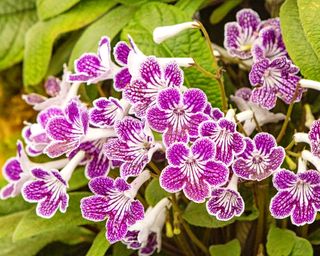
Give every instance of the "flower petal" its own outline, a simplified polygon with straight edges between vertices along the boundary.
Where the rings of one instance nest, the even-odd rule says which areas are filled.
[[[160,108],[160,109],[165,110],[172,110],[176,108],[179,104],[181,100],[181,95],[178,89],[173,88],[170,88],[163,90],[159,93],[157,101]]]
[[[169,164],[177,166],[183,165],[190,152],[189,148],[183,143],[175,143],[168,149],[167,150],[167,157]],[[199,151],[197,148],[194,150]]]
[[[186,107],[191,113],[196,113],[201,112],[205,109],[207,101],[207,98],[205,94],[202,90],[198,89],[190,89],[186,91],[183,96],[183,103]]]
[[[203,174],[203,179],[207,181],[210,185],[215,186],[220,186],[226,183],[228,179],[229,173],[229,171],[227,167],[221,163],[210,161],[208,161],[205,166],[205,170]]]
[[[253,139],[255,143],[257,149],[260,150],[261,153],[265,154],[269,154],[273,148],[277,145],[276,142],[275,138],[271,135],[267,133],[258,133]]]
[[[34,181],[26,183],[22,191],[22,194],[25,200],[29,202],[36,202],[50,195],[50,193],[47,187],[47,183],[45,181],[41,181],[38,180]]]
[[[200,138],[194,142],[191,148],[193,154],[196,159],[200,161],[206,161],[214,157],[215,147],[214,143],[209,139],[207,138]]]
[[[138,221],[143,219],[144,217],[144,208],[140,201],[136,200],[134,200],[131,204],[129,212],[129,216],[127,216],[127,222],[130,226],[134,224]]]
[[[81,198],[81,202],[80,206],[83,218],[96,222],[105,220],[107,216],[108,212],[108,201],[104,196],[94,195],[95,196],[86,197],[82,199]]]
[[[276,218],[282,219],[289,216],[291,213],[293,209],[294,199],[291,193],[287,191],[280,191],[271,199],[270,208],[271,215]]]
[[[164,69],[164,77],[167,82],[168,87],[172,87],[176,86],[178,87],[182,86],[183,82],[183,72],[175,62],[173,62],[167,64]]]
[[[313,208],[312,203],[307,202],[303,202],[305,203],[301,205],[300,204],[296,204],[293,211],[291,218],[292,223],[295,225],[299,226],[307,224],[310,224],[314,222],[316,217],[316,210]]]
[[[107,234],[106,236],[108,241],[112,244],[123,239],[125,236],[127,232],[128,228],[128,226],[125,220],[123,219],[116,219],[116,221],[114,217],[108,219],[106,227],[107,227]]]
[[[13,157],[13,158],[8,159],[3,167],[3,174],[7,181],[16,181],[20,179],[20,175],[23,171],[19,161],[17,158]]]
[[[118,64],[123,65],[121,66],[127,65],[128,61],[128,56],[131,50],[129,46],[128,46],[126,42],[120,41],[115,45],[113,54],[114,54],[115,59]]]
[[[252,102],[256,103],[269,110],[275,107],[277,98],[276,96],[276,92],[275,91],[264,86],[257,88],[255,88],[252,93],[252,99],[251,97]]]
[[[285,169],[282,169],[282,170],[276,173],[273,178],[273,183],[276,189],[280,190],[292,188],[293,185],[297,182],[297,178],[295,174],[292,172]]]
[[[162,75],[162,71],[159,63],[155,57],[149,57],[141,64],[140,69],[140,71],[142,79],[148,83],[155,84],[157,84],[160,79],[161,79]]]
[[[120,139],[124,141],[131,141],[131,142],[135,141],[137,135],[139,136],[143,129],[142,122],[139,120],[131,117],[127,117],[122,120],[116,123],[114,128],[119,138]]]
[[[114,188],[114,182],[112,178],[106,177],[97,177],[89,181],[89,187],[92,192],[98,195],[105,196],[107,196]]]
[[[185,195],[188,199],[193,201],[197,203],[201,203],[205,201],[205,200],[210,194],[210,189],[208,184],[203,181],[199,180],[199,182],[193,183],[187,182],[184,188],[183,187],[183,191]]]
[[[85,173],[87,178],[91,179],[96,177],[105,176],[108,174],[110,167],[110,161],[107,157],[107,156],[102,153],[98,153],[100,154],[95,154],[86,166]]]
[[[47,197],[43,200],[39,202],[36,208],[36,212],[38,216],[40,216],[44,218],[50,218],[55,214],[58,209],[61,202],[60,197],[57,199],[53,198],[50,196],[48,197]]]
[[[120,168],[120,173],[122,178],[127,178],[131,176],[138,176],[144,169],[146,165],[150,160],[148,159],[148,155],[144,154],[140,153],[142,154],[136,155],[136,157],[134,159],[121,165]]]
[[[182,171],[181,172],[180,168],[167,166],[161,173],[160,178],[160,184],[162,188],[171,193],[174,193],[179,191],[184,187],[186,178]]]
[[[149,124],[152,129],[158,132],[164,132],[168,126],[168,117],[166,116],[166,112],[165,112],[161,110],[157,107],[151,107],[153,108],[149,108],[147,112],[147,119]]]
[[[164,144],[168,147],[174,143],[177,142],[188,142],[189,138],[188,137],[187,131],[184,129],[180,130],[176,129],[174,129],[170,127],[164,134],[163,136],[163,140]]]
[[[130,84],[132,76],[131,75],[128,69],[129,68],[122,68],[115,74],[114,79],[114,87],[117,91],[121,91],[123,90]]]

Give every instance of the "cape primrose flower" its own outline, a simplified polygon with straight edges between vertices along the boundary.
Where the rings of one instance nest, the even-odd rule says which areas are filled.
[[[148,162],[151,160],[152,156],[158,149],[162,148],[161,144],[155,143],[153,135],[150,129],[146,123],[137,119],[131,117],[127,117],[122,120],[117,122],[114,127],[118,138],[109,139],[105,146],[105,152],[108,157],[113,160],[117,160],[124,161],[120,168],[121,177],[126,178],[129,176],[136,176],[140,174],[143,170]]]
[[[147,119],[152,129],[158,132],[164,133],[163,138],[164,144],[168,146],[175,142],[189,142],[189,137],[196,138],[198,135],[198,125],[209,118],[203,112],[207,103],[206,95],[199,89],[188,89],[183,95],[177,88],[169,88],[160,92],[157,101],[157,105],[149,109],[147,113]]]
[[[183,83],[183,72],[179,67],[176,62],[171,62],[162,67],[159,62],[155,57],[149,57],[140,65],[140,78],[131,81],[131,82],[125,89],[124,94],[124,98],[128,100],[133,106],[133,111],[137,117],[145,117],[147,109],[156,105],[156,100],[160,92],[164,89],[171,87],[181,87]]]
[[[271,199],[270,210],[272,216],[278,219],[282,219],[290,216],[293,224],[298,226],[313,223],[315,219],[317,211],[320,211],[320,175],[318,171],[312,170],[305,170],[305,165],[300,158],[299,161],[299,166],[298,173],[296,174],[290,171],[284,169],[275,174],[273,181],[274,186],[279,192]],[[301,165],[304,165],[302,168]]]
[[[82,216],[86,219],[91,220],[96,222],[105,220],[108,216],[107,224],[106,222],[107,233],[106,236],[109,242],[112,243],[122,240],[125,236],[129,227],[136,223],[138,220],[142,220],[144,217],[144,209],[140,201],[134,199],[139,189],[144,182],[150,178],[150,175],[148,171],[143,171],[130,185],[123,179],[118,177],[114,180],[108,177],[99,177],[92,179],[89,183],[89,188],[95,195],[84,198],[81,201],[81,208]]]
[[[169,165],[163,170],[160,176],[160,186],[170,193],[175,193],[182,190],[187,198],[198,203],[204,202],[205,200],[210,194],[212,186],[217,186],[225,184],[228,178],[229,172],[225,165],[214,160],[214,155],[215,147],[213,142],[207,138],[200,138],[194,142],[190,149],[187,144],[179,142],[171,145],[167,150],[167,157]]]
[[[241,59],[247,59],[252,57],[251,49],[253,44],[258,36],[258,31],[260,23],[260,18],[258,14],[254,11],[250,9],[243,9],[236,14],[237,22],[230,22],[225,25],[225,33],[224,46],[227,50],[230,55],[234,57],[238,57]]]
[[[212,189],[211,196],[206,205],[208,213],[214,216],[221,221],[225,221],[229,220],[235,216],[240,216],[244,211],[244,203],[243,199],[237,190],[237,186],[238,178],[236,175],[233,175],[227,187],[215,188]]]
[[[278,97],[283,100],[287,105],[293,102],[291,101],[300,102],[304,88],[297,88],[300,79],[297,75],[299,69],[295,66],[285,57],[280,57],[271,61],[268,59],[263,59],[253,64],[252,68],[249,75],[249,79],[251,84],[256,87],[252,92],[251,101],[267,109],[271,109],[275,107],[277,98]]]
[[[60,172],[56,169],[46,170],[42,168],[35,168],[31,170],[31,174],[35,180],[26,182],[23,187],[22,194],[25,200],[29,202],[37,202],[36,212],[38,216],[45,218],[51,218],[55,214],[58,209],[63,213],[65,213],[68,206],[69,197],[66,191],[68,186],[68,182],[70,179],[74,170],[83,158],[85,154],[83,151],[79,151],[68,163]]]
[[[247,180],[255,180],[260,181],[268,177],[278,170],[283,162],[285,156],[285,152],[283,148],[279,146],[277,147],[276,141],[274,137],[267,133],[258,133],[252,141],[249,137],[244,139],[246,144],[245,149],[243,153],[237,157],[232,166],[234,173],[240,177]]]

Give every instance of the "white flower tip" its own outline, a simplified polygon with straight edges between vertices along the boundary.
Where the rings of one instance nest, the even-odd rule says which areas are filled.
[[[293,136],[294,140],[296,143],[300,143],[302,142],[310,144],[310,141],[308,137],[308,134],[306,133],[298,132],[300,133],[295,133]]]
[[[252,119],[253,117],[253,111],[251,110],[247,110],[243,111],[237,114],[236,117],[239,122],[241,122]]]
[[[305,160],[301,157],[299,157],[298,162],[298,173],[300,173],[305,172],[307,168],[307,164]]]
[[[302,88],[307,88],[316,90],[320,90],[320,82],[311,80],[304,79],[300,79],[299,83]]]
[[[159,44],[168,39],[177,35],[183,31],[187,29],[189,29],[198,28],[199,26],[198,22],[194,21],[190,22],[187,22],[179,24],[168,26],[164,26],[155,28],[153,32],[153,39],[155,43]]]
[[[224,117],[228,120],[233,120],[235,115],[235,110],[233,109],[229,109],[226,114],[226,117]]]

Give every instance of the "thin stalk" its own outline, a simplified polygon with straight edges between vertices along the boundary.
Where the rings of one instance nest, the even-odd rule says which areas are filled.
[[[291,150],[294,145],[295,145],[295,141],[293,139],[286,148],[285,146],[285,150],[287,151]]]
[[[159,177],[161,173],[161,170],[155,165],[157,164],[154,164],[151,160],[148,164],[153,171],[155,171],[155,172]]]
[[[285,134],[290,118],[291,114],[293,109],[294,103],[291,103],[288,108],[286,116],[282,126],[280,132],[277,137],[276,141],[278,142],[276,143],[280,143]]]
[[[211,40],[208,33],[203,25],[200,21],[197,21],[199,28],[203,34],[211,55],[214,61],[215,59],[215,61],[216,62],[212,63],[212,67],[214,67],[218,64],[217,63],[216,59],[214,55],[214,51]]]
[[[221,91],[222,108],[223,112],[226,113],[228,109],[228,102],[225,91],[223,79],[222,72],[222,68],[221,68],[217,70],[216,79],[219,85],[220,93]]]
[[[258,131],[259,132],[263,132],[263,131],[260,125],[259,124],[257,119],[256,118],[255,114],[253,112],[253,119],[255,123],[256,127],[256,128]]]
[[[299,158],[301,155],[301,153],[297,153],[287,150],[286,149],[286,154],[290,156],[292,156],[296,158]]]
[[[304,225],[300,227],[299,226],[299,231],[301,232],[299,232],[301,237],[306,238],[307,238],[308,234],[308,230],[309,226],[310,225],[306,224]]]

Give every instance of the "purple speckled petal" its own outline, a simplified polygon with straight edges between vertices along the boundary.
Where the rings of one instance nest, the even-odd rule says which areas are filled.
[[[123,192],[124,191],[129,190],[131,186],[123,179],[119,177],[117,178],[116,178],[115,182],[115,186],[118,190],[119,191]]]
[[[201,123],[208,120],[208,118],[205,114],[199,113],[195,114],[190,116],[189,125],[188,134],[189,132],[190,137],[198,137],[199,135],[199,127]]]
[[[287,189],[292,188],[293,185],[297,182],[297,178],[295,174],[292,172],[284,169],[276,173],[273,179],[273,183],[274,185],[278,190],[283,189]]]
[[[320,183],[320,175],[318,171],[314,170],[308,170],[307,172],[299,173],[298,172],[298,177],[303,181],[307,182],[308,184],[315,185],[319,185]]]
[[[179,104],[181,100],[181,95],[178,89],[173,88],[169,88],[164,90],[159,93],[157,103],[158,101],[158,106],[163,110],[171,110],[176,108]]]
[[[125,220],[124,219],[120,219],[114,220],[115,217],[113,217],[108,219],[106,227],[107,227],[107,233],[106,235],[107,239],[111,244],[116,242],[119,241],[124,238],[127,232],[128,226]]]
[[[205,94],[202,90],[198,89],[190,89],[186,91],[183,96],[183,104],[186,106],[187,110],[191,112],[192,113],[202,112],[205,108],[207,102],[207,98]]]
[[[63,117],[63,112],[60,108],[54,107],[50,107],[40,112],[37,117],[37,123],[38,123],[43,127],[41,128],[46,128],[47,123],[53,118],[55,117],[59,117],[59,116]]]
[[[125,88],[123,97],[132,103],[137,103],[145,100],[146,95],[146,90],[148,89],[147,85],[144,81],[136,79],[136,80],[131,81],[129,85]]]
[[[253,140],[249,139],[251,138],[245,137],[244,140],[245,144],[245,148],[243,152],[239,155],[240,157],[247,158],[252,155],[253,151],[255,150],[255,146]]]
[[[136,200],[132,202],[130,207],[129,214],[127,221],[129,225],[131,225],[135,224],[138,220],[142,220],[144,217],[144,208],[140,201]]]
[[[313,122],[310,128],[310,130],[308,134],[309,139],[311,142],[311,151],[313,155],[320,157],[320,121],[318,120],[317,120]]]
[[[210,121],[205,121],[207,122],[203,122],[200,126],[199,128],[200,130],[200,134],[203,136],[208,136],[208,137],[214,134],[214,131],[216,131],[218,126],[216,122]]]
[[[140,71],[142,79],[148,83],[155,84],[161,79],[162,75],[162,71],[159,63],[155,57],[149,57],[141,64]]]
[[[130,151],[130,149],[126,142],[124,142],[118,139],[109,139],[107,143],[105,145],[105,153],[107,156],[109,158],[113,160],[126,160],[124,161],[132,160],[133,158],[132,154],[128,152]]]
[[[255,143],[257,149],[264,154],[269,154],[273,147],[274,148],[276,146],[276,142],[275,138],[271,135],[267,133],[258,133],[253,139]]]
[[[205,201],[205,200],[210,194],[210,189],[208,185],[208,184],[203,181],[199,180],[197,183],[193,183],[187,182],[183,190],[185,195],[188,199],[193,201],[197,203],[201,203]]]
[[[61,198],[60,197],[56,199],[51,197],[46,197],[45,199],[41,201],[37,204],[36,211],[37,215],[42,217],[45,218],[50,218],[55,214],[58,209],[61,202]]]
[[[48,122],[46,129],[48,135],[53,139],[62,141],[67,140],[72,136],[74,126],[63,117],[55,117]]]
[[[254,63],[251,70],[249,74],[249,78],[251,85],[255,86],[263,83],[263,76],[265,72],[268,68],[270,64],[270,61],[267,59],[263,59],[258,62]]]
[[[257,12],[256,12],[251,9],[243,9],[239,11],[236,16],[237,20],[237,21],[242,28],[252,28],[253,31],[257,29],[260,24],[261,21],[259,16]]]
[[[112,190],[114,189],[114,182],[112,178],[106,177],[96,177],[89,182],[89,187],[92,192],[98,195],[105,196]]]
[[[174,62],[167,64],[164,69],[164,77],[167,82],[168,86],[168,87],[172,87],[176,86],[178,87],[182,86],[183,82],[183,72],[175,62]]]
[[[201,161],[206,161],[212,158],[213,158],[215,150],[215,146],[213,142],[210,139],[206,138],[200,138],[194,142],[191,148],[192,153],[196,159],[200,160]]]
[[[117,72],[114,77],[114,87],[117,91],[121,91],[123,90],[130,84],[132,76],[131,75],[128,69],[128,68],[124,67],[126,68],[121,68],[120,71]]]
[[[162,188],[171,193],[174,193],[180,191],[184,186],[186,177],[183,173],[180,168],[176,167],[172,167],[168,166],[161,172],[160,179],[160,184]]]
[[[39,168],[35,168],[31,170],[32,175],[36,178],[39,179],[45,180],[46,178],[50,176],[50,173],[47,171],[43,169]]]
[[[251,99],[253,103],[255,103],[269,110],[275,107],[277,98],[276,96],[276,92],[273,90],[266,87],[259,87],[261,88],[256,88],[253,90]]]
[[[293,205],[294,199],[291,193],[287,191],[281,191],[275,195],[271,200],[270,207],[270,211],[273,217],[274,216],[276,218],[281,218],[281,219],[289,216],[293,209]]]
[[[164,134],[163,137],[163,141],[164,143],[167,147],[171,145],[176,142],[185,142],[185,144],[189,140],[187,132],[185,129],[181,130],[176,130],[170,127]]]
[[[102,64],[99,58],[96,54],[86,53],[87,54],[83,54],[80,58],[75,61],[75,68],[76,72],[84,75],[85,76],[86,75],[91,78],[93,78],[99,76],[100,73],[99,70],[101,68]]]
[[[269,156],[269,160],[270,164],[269,168],[273,170],[271,171],[275,171],[280,167],[284,160],[285,156],[285,150],[281,147],[277,147],[273,149],[272,149]]]
[[[149,124],[152,129],[158,132],[164,132],[168,126],[169,122],[168,121],[168,117],[166,116],[166,112],[161,110],[157,107],[151,107],[153,108],[149,108],[147,112],[147,120]]]
[[[308,224],[310,224],[314,222],[316,217],[316,211],[311,203],[305,202],[307,203],[301,204],[303,205],[296,204],[292,214],[291,219],[292,223],[298,226]]]
[[[53,97],[57,96],[61,90],[60,81],[60,80],[55,77],[51,76],[49,77],[48,77],[44,85],[46,93],[50,96]]]
[[[232,137],[233,149],[236,154],[238,154],[242,152],[244,150],[245,144],[243,136],[240,133],[236,132],[235,132]]]
[[[167,158],[170,165],[180,166],[180,165],[184,163],[186,158],[187,158],[190,153],[190,151],[188,147],[183,143],[175,143],[168,149],[167,150]],[[199,148],[201,145],[197,146],[196,145],[195,151],[200,151]]]
[[[43,152],[47,154],[50,158],[55,158],[60,156],[66,153],[68,153],[72,151],[78,147],[80,145],[80,141],[79,140],[76,140],[68,142],[66,141],[62,141],[52,142],[45,148]]]
[[[203,174],[204,179],[211,185],[214,186],[219,186],[224,184],[227,182],[229,174],[228,168],[224,165],[221,163],[210,161],[208,161],[205,166],[205,171]]]
[[[129,162],[127,162],[121,165],[120,170],[121,177],[126,178],[132,176],[138,176],[144,169],[146,165],[149,161],[147,154],[139,154],[141,155],[137,155],[136,158]]]
[[[131,50],[129,46],[128,46],[126,42],[120,41],[115,45],[113,54],[114,54],[115,59],[117,63],[123,66],[127,65],[128,61],[128,56]]]
[[[44,198],[50,193],[47,187],[47,185],[45,181],[31,181],[33,182],[26,183],[22,191],[22,194],[25,200],[29,202],[36,202]]]
[[[99,222],[97,221],[102,221],[106,219],[108,212],[108,201],[106,197],[97,195],[93,195],[95,196],[92,196],[81,199],[81,204],[80,206],[82,214],[83,217],[89,220]]]
[[[281,84],[278,89],[279,98],[283,100],[286,104],[290,104],[293,102],[297,102],[301,100],[302,94],[304,91],[304,89],[303,88],[299,88],[296,96],[295,93],[299,82],[301,78],[300,77],[296,75],[292,75],[285,78],[283,80]]]
[[[105,154],[102,153],[104,152],[99,152],[101,153],[95,154],[86,166],[85,173],[87,178],[88,177],[90,179],[97,177],[105,176],[108,174],[110,167],[110,161]]]
[[[3,174],[5,178],[9,181],[16,181],[20,179],[20,175],[23,171],[19,161],[16,157],[8,159],[3,167]]]
[[[131,117],[127,117],[122,120],[116,123],[114,129],[115,127],[115,130],[118,135],[119,139],[123,140],[124,141],[133,141],[137,134],[140,134],[143,129],[141,121],[137,119]]]

